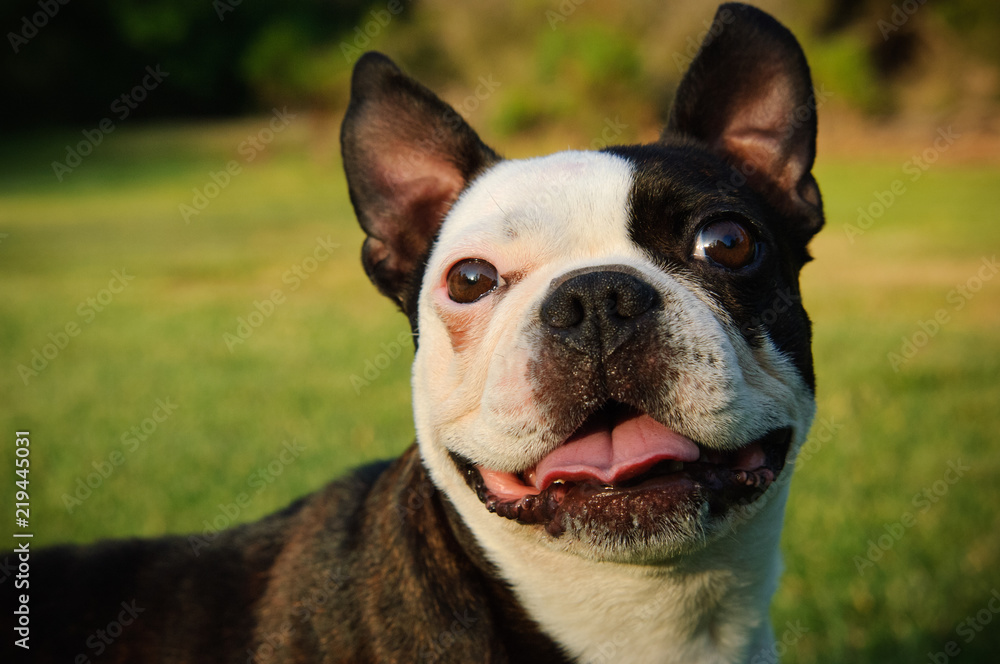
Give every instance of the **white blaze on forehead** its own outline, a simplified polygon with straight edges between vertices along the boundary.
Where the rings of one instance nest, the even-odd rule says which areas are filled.
[[[428,263],[419,305],[420,347],[414,362],[414,409],[421,446],[444,446],[491,467],[509,469],[546,452],[551,444],[535,402],[526,369],[533,348],[531,335],[525,331],[553,279],[575,268],[611,264],[652,267],[628,235],[629,201],[633,180],[633,165],[620,157],[590,152],[566,152],[533,159],[501,162],[476,179],[453,206],[445,220]],[[468,306],[450,303],[444,290],[444,278],[452,264],[469,257],[490,261],[503,278],[518,282],[500,298],[489,297]],[[461,353],[451,344],[456,325],[463,328],[466,343]],[[470,316],[466,321],[455,321],[458,314]]]
[[[497,259],[519,269],[556,260],[561,262],[613,253],[638,256],[637,248],[628,239],[629,196],[633,182],[633,165],[623,158],[607,154],[569,151],[532,159],[502,162],[476,180],[454,205],[442,229],[431,265],[441,270],[439,261],[460,258],[463,250],[490,247],[503,253],[508,247],[519,255]],[[528,243],[523,253],[516,248],[523,242]],[[517,264],[522,256],[529,265]],[[502,272],[507,265],[498,265]]]

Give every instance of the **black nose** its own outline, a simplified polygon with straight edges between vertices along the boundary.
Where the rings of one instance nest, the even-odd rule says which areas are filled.
[[[652,318],[651,314],[660,307],[660,297],[652,286],[638,277],[626,272],[606,270],[593,270],[571,277],[557,286],[543,302],[540,313],[542,322],[548,327],[551,334],[576,350],[587,353],[599,352],[602,357],[607,357],[632,336],[644,322]]]

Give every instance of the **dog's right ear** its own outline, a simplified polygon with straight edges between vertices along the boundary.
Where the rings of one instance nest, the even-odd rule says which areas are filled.
[[[413,310],[424,263],[446,213],[470,180],[499,159],[452,108],[426,88],[402,73],[392,61],[380,53],[370,52],[361,57],[354,68],[350,101],[341,130],[341,146],[350,197],[360,224],[367,236],[362,252],[362,262],[371,281],[413,320]]]
[[[748,181],[758,186],[777,208],[794,218],[796,232],[803,244],[823,226],[822,202],[819,189],[811,173],[815,157],[817,128],[816,101],[805,55],[792,33],[767,13],[745,4],[731,3],[721,5],[699,51],[680,84],[664,137],[682,135],[697,138],[746,173]]]

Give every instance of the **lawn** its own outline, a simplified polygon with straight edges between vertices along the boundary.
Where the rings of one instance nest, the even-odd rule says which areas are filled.
[[[366,282],[358,261],[361,237],[348,204],[333,127],[303,114],[259,150],[239,151],[241,143],[268,126],[268,117],[218,124],[120,128],[58,182],[51,165],[80,134],[69,133],[8,140],[0,164],[0,428],[9,444],[0,466],[13,479],[13,431],[31,430],[31,527],[39,544],[117,536],[201,531],[261,517],[361,462],[396,455],[412,440],[405,322]],[[1000,583],[1000,460],[993,443],[1000,420],[1000,285],[991,262],[1000,243],[996,212],[1000,165],[960,164],[943,159],[917,177],[900,157],[821,161],[817,169],[827,205],[828,226],[812,245],[816,260],[803,270],[804,300],[814,319],[819,408],[816,426],[793,483],[784,538],[786,572],[772,613],[781,653],[788,662],[990,661],[1000,643],[1000,622],[988,606]],[[858,207],[870,211],[860,228]]]

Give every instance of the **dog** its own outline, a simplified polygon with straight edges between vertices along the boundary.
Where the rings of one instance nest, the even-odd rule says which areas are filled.
[[[767,611],[779,577],[779,537],[794,458],[807,434],[815,409],[810,322],[801,304],[798,280],[810,238],[824,225],[820,191],[811,173],[816,147],[815,103],[806,58],[792,34],[769,15],[746,5],[723,4],[678,89],[666,128],[657,142],[509,161],[487,146],[454,110],[382,55],[368,52],[355,66],[340,139],[351,202],[366,236],[361,258],[369,278],[408,318],[416,345],[412,379],[416,442],[398,459],[360,469],[259,522],[235,527],[200,547],[187,537],[107,542],[33,553],[30,585],[30,652],[35,662],[747,662],[770,657],[774,643]]]

